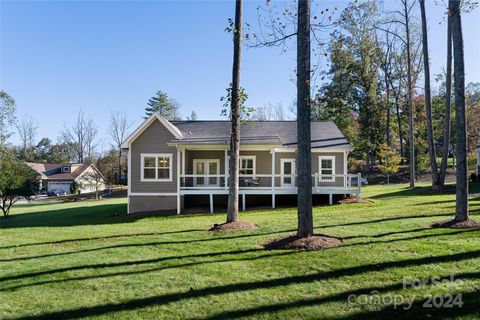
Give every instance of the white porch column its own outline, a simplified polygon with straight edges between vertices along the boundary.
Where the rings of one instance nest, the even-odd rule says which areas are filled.
[[[242,211],[245,211],[246,209],[246,195],[244,194],[242,194]]]
[[[329,205],[332,205],[333,203],[333,196],[330,192],[329,197]]]
[[[348,153],[346,150],[344,153],[344,171],[343,169],[344,177],[344,188],[348,187],[347,186],[347,182],[348,166]]]
[[[214,209],[213,202],[213,194],[209,194],[210,206],[210,213],[213,213]]]
[[[186,149],[182,149],[182,160],[181,158],[182,164],[181,163],[182,169],[182,173],[184,176],[186,172],[185,163],[185,155]]]
[[[272,208],[275,208],[275,197],[276,199],[275,192],[275,158],[276,154],[275,153],[275,149],[272,149],[271,156],[272,159],[271,168],[272,175],[271,180],[272,201]]]
[[[177,148],[177,214],[180,214],[181,212],[181,202],[180,193],[181,175],[181,171],[180,167],[181,159],[180,161],[181,153],[180,149]]]
[[[226,190],[228,187],[228,180],[229,170],[228,155],[228,151],[226,148],[224,151],[224,178],[225,176],[224,182],[224,186]]]

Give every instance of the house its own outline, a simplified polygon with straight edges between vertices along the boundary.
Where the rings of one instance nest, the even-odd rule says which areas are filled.
[[[209,201],[211,213],[215,200],[228,195],[228,173],[230,133],[230,121],[169,121],[157,114],[153,114],[138,127],[122,144],[122,148],[128,149],[128,213],[147,211],[174,210],[179,214],[182,210],[186,200],[202,198]],[[276,197],[284,195],[296,195],[296,160],[297,126],[296,121],[252,121],[242,123],[240,147],[240,192],[243,210],[249,197],[262,196],[274,209]],[[334,194],[353,194],[359,197],[361,189],[359,184],[360,175],[347,173],[347,155],[353,148],[332,121],[316,121],[311,123],[312,139],[312,193],[328,195],[330,203]]]
[[[103,177],[97,168],[92,164],[62,164],[40,163],[26,163],[34,170],[35,170],[40,178],[40,190],[44,192],[52,192],[50,191],[64,192],[70,195],[71,191],[70,186],[74,181],[78,183],[80,192],[83,193],[95,192],[97,190],[102,192],[105,188],[105,183]]]

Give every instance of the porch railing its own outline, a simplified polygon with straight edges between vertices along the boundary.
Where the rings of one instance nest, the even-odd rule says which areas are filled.
[[[262,190],[293,189],[297,188],[297,175],[267,174],[256,174],[254,175],[239,175],[239,186],[241,190]],[[361,174],[345,174],[323,175],[316,173],[312,175],[312,189],[345,189],[349,191],[359,192],[361,187]],[[228,175],[204,175],[184,174],[180,176],[180,190],[213,190],[228,189]]]

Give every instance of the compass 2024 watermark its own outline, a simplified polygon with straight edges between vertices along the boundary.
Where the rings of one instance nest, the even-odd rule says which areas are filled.
[[[460,308],[463,306],[462,293],[450,294],[410,294],[408,298],[404,294],[384,293],[374,290],[368,293],[359,295],[355,294],[348,295],[348,303],[353,306],[380,305],[393,305],[394,309],[401,308],[405,310],[410,310],[415,302],[420,303],[423,301],[422,306],[424,308]],[[427,279],[419,279],[407,277],[403,277],[403,289],[419,290],[428,286],[445,286],[449,288],[454,287],[461,286],[463,280],[457,279],[452,275],[447,277],[434,277]]]

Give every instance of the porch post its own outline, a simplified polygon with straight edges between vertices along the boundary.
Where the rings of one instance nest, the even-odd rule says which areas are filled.
[[[224,151],[224,186],[226,190],[228,187],[228,174],[229,170],[228,165],[228,151],[226,148]]]
[[[344,171],[343,169],[344,177],[344,188],[348,187],[347,186],[347,181],[348,167],[347,165],[348,161],[347,159],[348,153],[346,150],[344,153]]]
[[[272,161],[271,166],[271,170],[272,174],[271,181],[272,201],[272,208],[275,208],[275,168],[275,156],[276,156],[275,152],[275,148],[273,148],[271,154]]]
[[[245,211],[246,209],[246,195],[244,194],[242,194],[242,211]]]
[[[333,203],[333,196],[330,192],[329,197],[329,205],[332,205]]]
[[[179,150],[177,146],[177,171],[176,169],[177,177],[177,214],[180,214],[181,210],[180,190],[181,179],[180,168],[180,157],[181,153],[180,148]]]
[[[186,172],[185,163],[185,154],[186,150],[184,148],[182,151],[182,173],[184,176]],[[185,177],[184,178],[185,180]]]
[[[214,209],[213,204],[213,194],[211,193],[209,194],[210,206],[210,213],[213,213]]]

